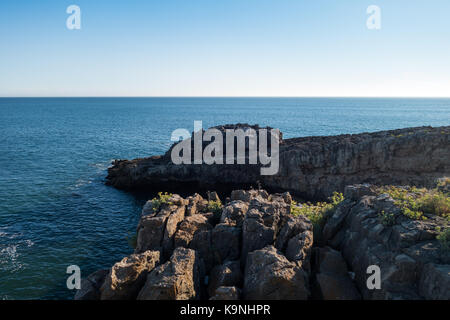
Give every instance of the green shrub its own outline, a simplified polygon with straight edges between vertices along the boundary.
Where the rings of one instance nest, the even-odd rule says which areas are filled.
[[[445,193],[436,189],[429,190],[424,188],[386,186],[377,189],[377,193],[382,194],[387,193],[394,201],[395,205],[399,207],[403,215],[411,219],[420,220],[426,220],[427,218],[425,214],[437,215],[449,219],[450,217],[450,197]]]
[[[170,204],[169,200],[172,196],[172,194],[170,193],[164,192],[166,193],[158,192],[158,196],[152,199],[152,204],[153,212],[155,212],[159,211],[162,204]]]
[[[395,216],[393,213],[389,213],[382,210],[379,214],[380,219],[382,224],[386,226],[390,226],[394,225],[396,221]]]
[[[438,230],[438,234],[436,238],[440,243],[443,250],[448,251],[450,250],[450,228],[447,227],[442,230],[438,227],[437,232]]]
[[[291,206],[291,214],[296,215],[294,216],[301,215],[306,216],[310,220],[314,226],[322,226],[324,222],[325,214],[333,210],[340,203],[344,200],[343,193],[334,192],[332,197],[330,199],[331,203],[325,202],[318,202],[314,204],[310,202],[304,203],[300,206],[294,201],[292,201]]]
[[[208,212],[212,212],[215,214],[220,214],[222,211],[223,206],[222,205],[220,201],[221,200],[214,201],[210,200],[212,201],[208,201],[207,210]]]

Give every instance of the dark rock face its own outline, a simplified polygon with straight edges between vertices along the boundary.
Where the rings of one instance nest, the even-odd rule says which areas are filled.
[[[223,264],[215,266],[211,271],[210,278],[208,288],[208,294],[213,297],[216,293],[216,290],[220,287],[242,287],[242,282],[243,276],[241,270],[239,261],[228,261]]]
[[[316,264],[315,273],[315,285],[318,291],[319,298],[327,300],[356,300],[360,299],[360,295],[349,275],[349,273],[345,261],[339,252],[328,247],[323,248],[316,248],[315,253],[315,266]]]
[[[376,195],[367,191],[367,186],[353,186],[347,188],[345,194],[346,200],[340,204],[332,216],[328,219],[324,229],[326,233],[326,241],[332,247],[342,252],[345,261],[355,274],[355,280],[363,299],[448,299],[450,292],[450,275],[449,271],[450,259],[450,252],[441,249],[439,242],[436,238],[438,227],[449,227],[445,219],[438,216],[430,216],[426,221],[412,220],[399,214],[393,226],[383,225],[378,213],[382,210],[386,212],[394,212],[399,209],[393,206],[393,200],[387,195]],[[367,284],[367,268],[372,265],[379,266],[381,274],[381,289],[368,289]]]
[[[105,279],[108,274],[109,270],[103,269],[104,270],[99,270],[91,274],[86,278],[81,280],[81,288],[76,293],[73,300],[100,300],[100,288]]]
[[[266,187],[276,190],[285,190],[309,198],[325,198],[331,195],[333,191],[343,191],[345,186],[360,183],[430,186],[436,179],[450,174],[450,127],[420,127],[386,131],[348,135],[299,138],[280,140],[279,163],[278,174],[271,176],[260,175],[260,166],[247,164],[239,165],[200,165],[188,164],[176,165],[171,162],[171,149],[165,155],[141,159],[116,161],[108,171],[108,183],[120,189],[138,189],[143,187],[158,190],[165,188],[172,191],[185,184],[187,190],[194,186],[198,188],[217,189],[226,185],[250,186],[259,181]],[[228,125],[227,128],[259,128],[255,126],[244,125]]]

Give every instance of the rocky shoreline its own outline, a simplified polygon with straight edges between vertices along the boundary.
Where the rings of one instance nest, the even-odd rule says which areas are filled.
[[[449,228],[449,218],[428,214],[426,220],[414,220],[404,216],[396,207],[393,199],[386,194],[377,194],[372,185],[356,185],[345,188],[344,200],[325,213],[325,221],[318,232],[314,230],[313,224],[305,215],[293,215],[295,203],[289,193],[270,194],[263,190],[235,190],[222,206],[211,206],[219,203],[216,192],[209,193],[208,201],[197,194],[186,198],[175,195],[168,195],[148,201],[144,207],[138,227],[135,252],[107,270],[101,270],[84,279],[74,299],[92,299],[113,300],[120,299],[157,300],[161,299],[264,300],[290,299],[295,300],[317,299],[338,300],[383,299],[450,299],[450,251],[444,249],[437,238],[440,228]],[[372,265],[379,266],[381,274],[381,288],[372,290],[367,287],[367,268]],[[397,217],[395,223],[386,224],[380,212],[390,212]],[[316,244],[315,238],[322,238]]]
[[[449,198],[450,152],[450,127],[422,127],[388,131],[329,137],[312,137],[280,140],[280,172],[273,176],[260,176],[257,165],[174,165],[170,163],[170,149],[165,155],[143,159],[116,161],[108,171],[108,183],[118,188],[130,190],[149,189],[175,191],[185,187],[191,190],[189,197],[162,193],[145,204],[136,234],[135,252],[106,270],[99,270],[84,279],[74,299],[87,300],[159,300],[163,299],[262,300],[290,299],[294,300],[425,299],[450,300],[450,202]],[[375,267],[379,270],[380,286],[369,287],[370,268]],[[312,200],[329,199],[327,203],[296,203],[297,196]],[[196,193],[207,188],[221,192],[207,192],[205,198]],[[242,129],[250,126],[239,124]]]
[[[185,164],[175,165],[171,162],[171,147],[164,155],[132,160],[116,160],[108,170],[107,183],[119,189],[165,191],[189,194],[193,190],[198,191],[214,190],[228,195],[233,189],[245,189],[260,183],[262,187],[273,192],[286,192],[311,200],[324,200],[335,191],[343,192],[346,185],[368,183],[376,185],[410,185],[431,187],[437,179],[450,175],[450,126],[444,127],[419,127],[360,134],[286,139],[280,133],[279,158],[279,173],[272,176],[260,176],[260,165],[204,165]],[[215,127],[222,131],[228,128],[256,129],[260,127],[246,124],[239,124]]]

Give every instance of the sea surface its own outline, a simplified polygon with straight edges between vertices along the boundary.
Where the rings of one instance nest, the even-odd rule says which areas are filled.
[[[74,292],[66,288],[66,268],[70,265],[80,266],[83,277],[100,268],[107,268],[133,251],[128,240],[135,230],[143,204],[148,196],[128,193],[103,185],[107,169],[113,159],[126,159],[161,154],[171,145],[170,136],[172,131],[178,128],[193,130],[193,120],[202,120],[204,128],[221,124],[241,122],[279,128],[286,138],[302,136],[368,132],[416,126],[430,125],[435,126],[450,125],[450,99],[269,98],[0,98],[0,299],[72,299]]]

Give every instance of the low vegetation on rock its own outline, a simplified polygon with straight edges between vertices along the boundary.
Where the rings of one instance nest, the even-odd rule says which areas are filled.
[[[394,225],[396,221],[394,213],[386,212],[384,211],[386,210],[382,210],[379,214],[379,215],[381,222],[384,226],[390,226]]]
[[[330,202],[318,202],[314,203],[308,202],[299,204],[295,201],[292,201],[291,206],[291,213],[295,216],[301,215],[307,217],[312,223],[314,227],[314,231],[316,234],[320,233],[322,227],[325,221],[325,217],[334,210],[337,205],[341,203],[344,199],[343,194],[338,192],[334,192],[332,196],[329,198]]]
[[[172,196],[172,194],[170,193],[164,192],[158,192],[158,193],[157,197],[156,197],[151,200],[152,202],[153,211],[155,212],[159,211],[160,208],[162,204],[170,204],[170,201],[169,201]]]
[[[394,200],[394,204],[401,209],[401,213],[408,218],[416,220],[426,220],[428,219],[427,215],[436,215],[449,220],[450,218],[450,197],[448,193],[440,191],[439,187],[432,189],[421,188],[405,186],[405,187],[390,186],[376,187],[376,194],[387,194]],[[386,222],[392,222],[392,213],[382,213],[382,220]],[[443,186],[444,182],[441,182],[441,186]]]
[[[443,250],[448,251],[450,251],[450,228],[448,227],[441,229],[443,228],[438,227],[437,230],[438,234],[436,238],[440,243]]]
[[[214,214],[219,214],[222,212],[223,206],[220,200],[209,200],[206,208],[207,210],[207,212],[211,212]]]

